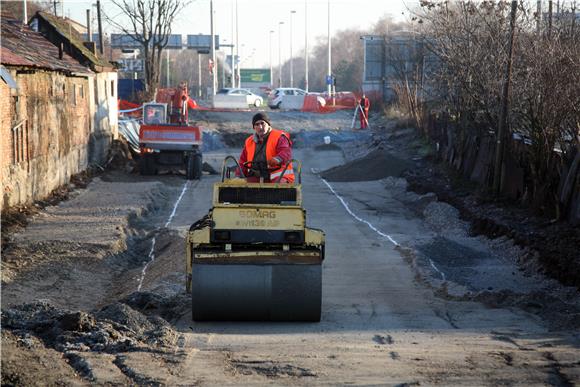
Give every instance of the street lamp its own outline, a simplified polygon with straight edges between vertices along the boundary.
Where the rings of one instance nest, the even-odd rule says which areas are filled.
[[[284,23],[285,22],[281,21],[279,23],[279,39],[278,46],[279,50],[278,61],[279,72],[278,77],[278,87],[282,87],[282,80],[281,71],[282,67],[281,56],[281,27]]]
[[[236,50],[236,81],[235,83],[238,88],[241,86],[240,74],[239,59],[240,58],[239,51],[239,28],[238,7],[238,1],[236,0],[235,4],[236,34],[236,44],[235,42]]]
[[[214,23],[213,0],[210,0],[210,19],[211,41],[211,48],[212,70],[212,85],[211,87],[212,91],[212,96],[216,94],[217,76],[216,48],[215,48],[214,25]]]
[[[309,91],[308,72],[308,65],[309,65],[308,61],[309,57],[308,50],[308,28],[307,7],[307,0],[305,0],[305,91],[307,92]]]
[[[274,32],[275,31],[271,30],[269,32],[269,54],[270,74],[270,87],[274,86],[273,85],[273,78],[272,57],[272,35]]]
[[[332,87],[331,58],[331,44],[330,23],[330,0],[328,0],[328,10],[327,14],[328,20],[328,63],[327,80],[326,78],[327,86],[327,90],[329,97],[331,94]]]
[[[234,31],[234,25],[238,26],[237,25],[237,0],[234,7],[234,3],[232,3],[231,28],[232,41],[231,52],[231,72],[230,87],[233,88],[235,87],[236,70],[235,69],[235,56],[234,49],[237,45],[237,29],[235,34]]]
[[[242,66],[246,60],[245,51],[246,44],[242,43],[240,46],[240,50],[239,54],[237,67],[238,75],[238,83],[236,87],[241,88],[241,70]]]
[[[290,87],[293,87],[293,58],[292,41],[293,37],[292,30],[292,15],[297,12],[295,10],[291,10],[290,13]]]

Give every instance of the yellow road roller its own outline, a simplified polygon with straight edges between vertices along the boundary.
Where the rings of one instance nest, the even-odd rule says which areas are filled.
[[[221,181],[214,184],[212,207],[207,215],[192,225],[186,237],[186,288],[192,295],[192,315],[194,321],[320,321],[322,293],[322,263],[324,258],[325,236],[322,230],[306,227],[306,212],[302,206],[300,163],[293,159],[298,182],[291,184],[267,183],[248,183],[245,179],[232,176],[234,169],[241,170],[235,158],[229,156],[224,161]]]

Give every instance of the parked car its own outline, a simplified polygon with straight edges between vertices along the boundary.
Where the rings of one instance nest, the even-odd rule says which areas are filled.
[[[263,104],[263,98],[253,93],[249,90],[241,88],[222,88],[215,94],[221,94],[235,96],[246,96],[246,100],[248,105],[258,107]]]
[[[271,109],[288,108],[296,108],[295,103],[292,103],[300,99],[303,101],[304,96],[308,94],[307,92],[301,89],[297,88],[277,88],[272,90],[268,96],[268,105]]]

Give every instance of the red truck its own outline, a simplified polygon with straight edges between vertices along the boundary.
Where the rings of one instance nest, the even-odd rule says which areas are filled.
[[[202,131],[200,127],[187,125],[187,99],[183,99],[180,110],[174,109],[168,113],[168,103],[147,103],[143,105],[143,122],[139,131],[139,141],[141,154],[140,165],[140,171],[142,175],[152,175],[157,173],[160,167],[185,169],[187,180],[200,179],[202,174]]]

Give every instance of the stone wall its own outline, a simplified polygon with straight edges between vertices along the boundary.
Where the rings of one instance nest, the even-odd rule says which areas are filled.
[[[86,169],[88,165],[88,146],[92,127],[91,123],[89,78],[66,76],[55,72],[29,71],[17,72],[11,68],[11,73],[18,85],[18,90],[10,89],[5,82],[0,82],[0,109],[2,116],[0,127],[0,148],[2,152],[0,167],[3,191],[0,206],[2,210],[10,206],[25,204],[46,197],[56,188],[69,182],[71,176]]]

